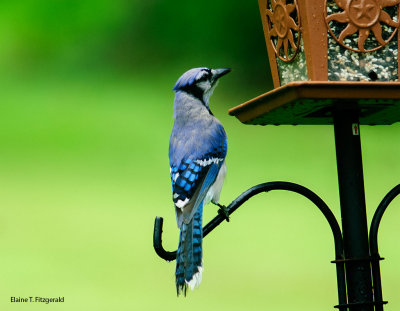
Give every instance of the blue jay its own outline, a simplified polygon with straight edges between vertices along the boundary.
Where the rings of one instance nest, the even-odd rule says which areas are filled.
[[[192,290],[200,284],[202,275],[202,217],[203,205],[212,202],[222,208],[218,203],[222,186],[226,172],[225,159],[227,151],[227,139],[225,131],[219,120],[213,115],[209,107],[209,99],[217,84],[219,78],[231,71],[228,69],[194,68],[184,73],[178,80],[173,89],[175,93],[174,108],[174,123],[170,139],[169,148],[170,174],[177,222],[180,232],[176,263],[176,285],[178,297],[182,291],[186,296],[187,286]]]

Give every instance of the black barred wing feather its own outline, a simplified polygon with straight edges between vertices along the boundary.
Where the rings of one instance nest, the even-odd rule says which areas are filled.
[[[211,159],[197,160],[187,159],[182,162],[179,167],[171,167],[171,177],[173,192],[173,200],[175,205],[178,227],[181,227],[182,222],[189,223],[197,208],[204,199],[208,190],[215,180],[217,176],[224,159],[222,158],[209,158]]]
[[[205,197],[210,187],[214,182],[216,178],[227,153],[227,144],[226,135],[222,125],[218,123],[214,123],[212,129],[208,128],[199,134],[196,139],[192,137],[193,132],[182,129],[176,129],[171,136],[169,153],[170,161],[170,170],[173,194],[173,201],[175,205],[178,227],[181,227],[182,222],[189,223],[201,202]]]

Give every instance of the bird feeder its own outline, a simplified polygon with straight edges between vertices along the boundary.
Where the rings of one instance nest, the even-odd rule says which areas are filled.
[[[294,81],[397,81],[399,77],[398,41],[399,42],[398,0],[259,0],[259,5],[272,74],[275,88]]]
[[[339,303],[336,307],[341,310],[364,311],[383,310],[383,304],[379,265],[381,258],[378,253],[377,234],[381,218],[388,205],[400,192],[400,185],[393,188],[382,201],[373,218],[368,235],[359,124],[374,125],[389,125],[400,121],[400,96],[398,48],[400,40],[399,25],[399,0],[258,0],[273,80],[275,89],[233,108],[229,112],[245,124],[274,125],[287,124],[334,125],[343,238],[343,258],[336,259]],[[345,277],[342,272],[340,265],[344,265]]]
[[[400,41],[398,0],[259,0],[260,12],[275,90],[252,100],[230,110],[230,114],[238,117],[242,122],[250,124],[334,124],[330,109],[334,100],[346,105],[350,101],[357,104],[362,111],[360,118],[361,124],[392,124],[400,118],[399,95],[399,63],[398,48]],[[283,106],[285,109],[275,109]]]
[[[255,186],[244,192],[226,207],[229,215],[254,195],[273,190],[282,190],[295,192],[311,200],[325,217],[333,233],[335,252],[335,258],[339,304],[334,307],[342,311],[382,311],[387,301],[382,300],[382,291],[379,261],[384,259],[379,256],[377,239],[380,222],[387,207],[400,192],[400,185],[395,186],[381,201],[368,228],[366,209],[359,125],[389,125],[400,121],[400,94],[398,49],[400,40],[399,25],[399,0],[258,0],[273,80],[274,89],[229,110],[230,115],[235,116],[244,124],[265,125],[333,125],[335,139],[342,227],[341,228],[329,207],[312,191],[300,185],[287,182],[269,182]],[[174,260],[177,252],[166,252],[162,246],[162,218],[157,218],[154,227],[154,247],[158,255],[167,260]],[[221,213],[202,229],[204,237],[225,220]]]

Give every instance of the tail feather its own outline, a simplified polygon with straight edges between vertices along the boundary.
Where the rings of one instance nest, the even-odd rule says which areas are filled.
[[[201,203],[198,208],[192,220],[187,224],[183,223],[181,228],[176,263],[176,286],[178,296],[182,291],[186,296],[187,286],[192,290],[200,285],[203,267],[202,266],[202,240],[203,236],[202,229],[202,215],[203,203]]]

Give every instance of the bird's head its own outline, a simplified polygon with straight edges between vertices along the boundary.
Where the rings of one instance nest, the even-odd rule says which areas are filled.
[[[204,102],[208,107],[208,100],[216,86],[219,78],[225,75],[232,70],[228,68],[220,69],[211,69],[204,67],[190,69],[184,73],[178,80],[175,85],[173,89],[176,92],[182,91],[187,93],[198,98]]]

